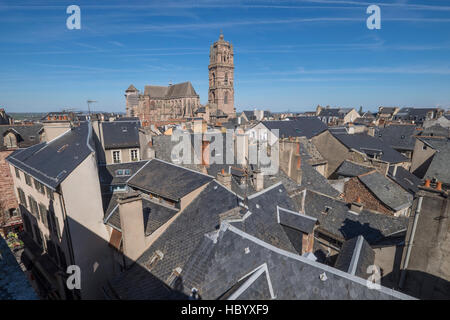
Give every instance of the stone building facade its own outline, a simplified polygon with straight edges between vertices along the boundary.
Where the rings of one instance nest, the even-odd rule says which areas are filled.
[[[167,86],[145,86],[143,95],[132,85],[125,91],[126,103],[126,114],[130,117],[139,117],[144,127],[151,123],[166,121],[172,119],[179,119],[193,117],[195,112],[200,106],[200,100],[198,95],[190,82],[181,83]]]
[[[220,110],[229,117],[234,117],[236,112],[234,105],[234,60],[233,45],[229,42],[224,40],[223,34],[220,34],[219,39],[210,46],[210,63],[208,67],[209,71],[209,86],[208,101],[211,113],[220,113]]]

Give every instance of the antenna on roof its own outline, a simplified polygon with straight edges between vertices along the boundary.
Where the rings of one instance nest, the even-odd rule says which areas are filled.
[[[87,100],[88,110],[89,120],[90,118],[91,113],[90,109],[90,105],[91,103],[95,103],[98,101],[91,100]]]

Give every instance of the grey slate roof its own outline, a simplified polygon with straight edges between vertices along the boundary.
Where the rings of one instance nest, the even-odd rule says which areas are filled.
[[[397,211],[410,206],[412,203],[413,198],[411,194],[406,191],[397,184],[393,182],[377,171],[372,171],[374,172],[358,176],[358,178],[382,203],[390,208],[395,211]]]
[[[132,162],[116,164],[103,165],[99,165],[99,176],[101,184],[112,185],[121,185],[126,183],[128,179],[129,179],[141,168],[148,162],[146,161],[135,161],[137,162]],[[117,170],[126,170],[124,169],[130,170],[130,175],[125,176],[123,175],[117,175]]]
[[[366,285],[366,280],[346,273],[339,270],[272,246],[224,222],[215,242],[205,236],[199,251],[187,264],[182,276],[185,293],[189,293],[193,287],[197,288],[202,299],[216,299],[220,298],[237,299],[285,299],[289,300],[363,299],[411,299],[411,297],[384,287],[379,290],[369,289]]]
[[[31,125],[0,125],[0,150],[4,145],[4,137],[10,130],[16,134],[18,147],[25,148],[36,144],[40,142],[39,139],[39,132],[42,128],[42,124],[35,124]]]
[[[415,143],[415,136],[418,132],[415,125],[395,125],[391,124],[391,125],[384,127],[375,129],[375,136],[378,137],[393,148],[397,149],[408,150],[413,150]]]
[[[296,205],[290,198],[287,193],[286,189],[283,184],[279,183],[252,195],[248,199],[248,211],[247,216],[240,221],[232,222],[233,225],[247,233],[275,246],[291,252],[297,252],[295,245],[291,240],[278,219],[278,207],[293,211],[297,211]],[[298,223],[299,219],[295,219]]]
[[[344,242],[340,251],[334,267],[345,272],[364,278],[368,277],[367,269],[369,266],[374,264],[375,257],[375,253],[374,251],[367,242],[362,235],[351,239]]]
[[[177,213],[179,209],[172,208],[168,206],[163,205],[147,199],[142,199],[143,216],[145,235],[148,236],[150,235],[165,223]],[[117,205],[117,201],[121,195],[119,194],[114,194],[108,207],[106,211],[105,219],[105,223],[112,226],[121,232],[120,211]]]
[[[433,156],[430,164],[424,175],[424,179],[431,179],[435,178],[440,181],[448,185],[450,184],[450,168],[449,164],[450,154],[450,138],[419,138],[424,142],[433,147],[437,152]]]
[[[92,130],[89,123],[82,123],[81,125],[70,130],[56,139],[48,143],[44,142],[27,148],[14,151],[7,159],[12,165],[29,174],[48,186],[54,190],[73,170],[75,170],[82,161],[93,152]]]
[[[359,215],[349,212],[349,204],[342,201],[310,190],[306,190],[305,206],[304,213],[318,219],[319,223],[319,229],[325,231],[338,239],[347,240],[357,236],[362,235],[369,243],[373,243],[391,234],[398,232],[407,228],[407,223],[408,219],[404,217],[395,217],[377,213],[363,209]],[[300,197],[293,198],[301,209],[302,197]],[[324,214],[325,206],[330,208],[327,214]]]
[[[116,292],[123,299],[152,299],[157,298],[151,287],[155,276],[160,282],[165,282],[175,268],[179,267],[183,269],[186,262],[196,249],[200,242],[203,238],[205,233],[209,233],[219,227],[220,221],[219,214],[238,207],[241,200],[234,194],[217,183],[213,181],[196,197],[172,223],[167,229],[143,254],[138,260],[137,263],[128,270],[114,278],[110,283]],[[161,251],[164,256],[149,272],[145,265],[157,250]]]
[[[278,216],[279,224],[298,230],[304,233],[308,234],[312,233],[313,229],[317,222],[318,222],[316,218],[308,216],[304,214],[289,210],[278,207],[278,213],[277,211]]]
[[[38,298],[35,292],[31,286],[26,276],[20,267],[5,240],[0,235],[0,300],[37,300]]]
[[[299,137],[304,136],[308,138],[308,139],[313,137],[326,130],[327,130],[327,126],[317,117],[298,117],[293,120],[281,121],[263,121],[262,123],[270,130],[275,129],[279,129],[279,138],[288,137]]]
[[[147,162],[128,182],[129,186],[140,189],[144,191],[153,193],[166,198],[177,201],[186,195],[212,180],[213,177],[182,167],[157,159],[152,159]]]
[[[388,177],[393,180],[402,187],[406,190],[412,194],[415,194],[418,190],[418,186],[423,184],[423,180],[419,178],[407,170],[400,166],[398,166],[396,171],[395,176],[393,175],[394,171],[394,166],[390,166],[388,172]]]
[[[348,177],[354,177],[371,171],[375,169],[374,168],[361,165],[357,163],[347,160],[345,160],[339,167],[335,172],[339,175],[341,176]]]
[[[111,122],[101,122],[105,149],[123,148],[138,147],[140,146],[139,139],[139,133],[140,123],[136,121],[115,121]]]
[[[374,153],[381,154],[381,160],[391,163],[395,163],[407,161],[407,158],[402,155],[380,139],[369,135],[360,133],[356,134],[337,134],[332,132],[334,137],[335,137],[345,146],[350,149],[354,149],[358,151],[369,155]]]
[[[198,95],[190,82],[184,82],[182,83],[176,84],[169,86],[153,86],[149,85],[145,86],[144,95],[148,95],[152,98],[169,99],[175,98],[190,97],[198,97]]]

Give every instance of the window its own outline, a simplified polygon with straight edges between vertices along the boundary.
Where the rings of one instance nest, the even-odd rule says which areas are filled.
[[[425,145],[423,145],[422,148],[423,150],[427,150],[427,146]]]
[[[34,198],[32,196],[28,196],[29,207],[29,211],[39,220],[39,212],[38,205]]]
[[[19,169],[15,167],[15,174],[18,179],[20,179],[20,173]]]
[[[31,177],[27,174],[25,174],[25,178],[26,182],[27,185],[32,186],[32,184]]]
[[[18,188],[18,192],[20,204],[26,207],[27,207],[26,198],[26,197],[22,189]]]
[[[48,228],[48,215],[46,207],[41,203],[39,204],[39,208],[41,220],[46,227]]]
[[[138,161],[139,159],[139,153],[138,151],[140,150],[136,149],[131,149],[133,150],[130,150],[131,161]]]
[[[54,200],[54,193],[50,188],[46,187],[45,187],[47,195],[47,196],[50,200]]]
[[[228,83],[228,73],[225,73],[225,79],[224,82],[226,86]]]
[[[36,190],[38,190],[40,193],[45,194],[45,186],[41,183],[35,179],[34,182],[34,183]]]
[[[111,186],[110,188],[111,192],[123,192],[127,191],[127,186],[125,185],[118,185],[114,186]]]
[[[129,169],[120,169],[116,171],[116,176],[130,176],[131,174],[131,170]]]
[[[225,92],[224,100],[224,104],[228,104],[228,92]]]
[[[121,151],[119,150],[115,150],[117,151],[112,151],[113,161],[113,163],[121,163]]]

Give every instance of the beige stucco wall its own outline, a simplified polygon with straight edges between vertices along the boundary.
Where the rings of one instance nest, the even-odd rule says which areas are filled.
[[[413,172],[417,169],[426,161],[436,152],[435,150],[428,146],[426,150],[423,150],[424,143],[418,139],[416,139],[415,145],[412,158],[410,171]]]
[[[112,250],[108,245],[109,241],[109,233],[103,221],[103,208],[96,160],[92,152],[62,183],[61,188],[65,205],[74,252],[75,263],[81,268],[81,291],[83,299],[103,298],[101,287],[111,275],[113,267]]]
[[[327,130],[316,136],[311,139],[312,143],[313,143],[320,153],[328,162],[327,170],[325,176],[328,178],[339,166],[348,156],[350,152],[349,153],[348,149],[341,143]]]
[[[113,149],[107,150],[105,151],[106,161],[107,164],[113,164],[113,151],[121,150],[121,163],[131,162],[131,150],[133,150],[137,149],[138,151],[138,162],[142,157],[140,149],[141,148],[135,147],[137,148],[131,148]]]

